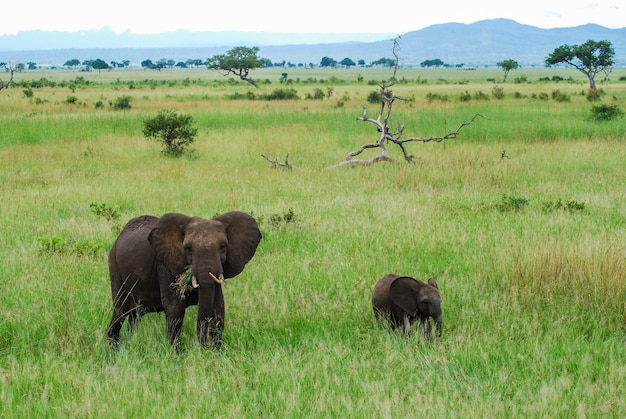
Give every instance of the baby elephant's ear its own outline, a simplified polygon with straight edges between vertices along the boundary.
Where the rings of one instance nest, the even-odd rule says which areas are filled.
[[[236,211],[231,211],[215,217],[215,220],[219,221],[225,225],[228,242],[228,246],[226,260],[223,266],[224,274],[225,278],[230,278],[235,276],[242,272],[247,262],[249,262],[254,255],[262,236],[257,223],[255,219],[247,213]]]
[[[407,314],[414,317],[417,316],[418,307],[417,306],[417,296],[421,286],[425,286],[414,279],[410,277],[399,277],[390,285],[390,294],[391,300]]]
[[[428,283],[430,285],[438,289],[438,285],[434,279],[433,278],[429,278]]]

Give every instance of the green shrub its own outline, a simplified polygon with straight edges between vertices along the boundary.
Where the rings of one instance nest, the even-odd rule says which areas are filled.
[[[466,91],[460,95],[459,100],[462,102],[466,102],[471,101],[472,97],[472,95],[467,91]]]
[[[269,222],[271,226],[277,228],[286,226],[288,224],[296,222],[296,216],[292,208],[291,208],[282,215],[280,214],[274,214],[269,217]]]
[[[528,199],[521,197],[515,197],[506,195],[503,195],[501,200],[496,206],[499,212],[503,212],[516,211],[514,212],[520,211],[528,205],[529,201]]]
[[[264,100],[295,100],[299,99],[296,89],[275,89],[274,91],[268,94],[260,96]]]
[[[494,98],[499,99],[499,100],[504,98],[505,97],[504,88],[500,86],[494,86],[492,90],[492,94]]]
[[[547,201],[542,204],[542,210],[547,213],[553,212],[561,210],[569,212],[579,211],[583,211],[585,208],[585,202],[579,202],[574,200],[570,200],[566,202],[559,198],[555,201]]]
[[[126,110],[131,109],[131,105],[132,97],[127,95],[117,97],[113,103],[110,105],[116,110]]]
[[[381,96],[380,91],[373,91],[369,93],[367,97],[367,102],[371,104],[380,104],[382,100]]]
[[[589,89],[586,94],[586,99],[590,102],[596,102],[601,100],[601,95],[602,97],[603,91],[600,89]]]
[[[570,101],[570,96],[562,92],[558,89],[554,91],[551,94],[552,99],[558,102],[566,102]]]
[[[608,105],[603,104],[592,106],[590,119],[596,121],[607,121],[623,117],[624,113],[616,104]]]
[[[479,91],[474,94],[474,98],[477,100],[490,100],[489,95],[488,95],[481,91]]]
[[[431,92],[427,93],[426,98],[427,99],[429,103],[431,103],[436,100],[439,101],[443,102],[447,102],[448,100],[448,95],[436,93],[432,93]]]
[[[63,239],[57,236],[47,237],[39,236],[34,239],[39,243],[39,254],[46,254],[73,255],[82,256],[97,256],[105,247],[104,243],[87,240],[81,240],[77,241],[73,239]]]
[[[318,100],[323,100],[325,97],[325,95],[322,89],[319,88],[315,88],[314,91],[313,95],[310,96],[311,99]]]
[[[121,219],[120,208],[116,207],[109,206],[103,203],[104,204],[91,203],[90,206],[91,212],[98,216],[102,217],[110,221],[115,221]]]
[[[231,100],[252,100],[256,99],[256,97],[254,93],[250,91],[249,91],[245,93],[236,92],[230,95],[227,95],[227,98]]]
[[[197,134],[198,129],[193,126],[194,120],[190,114],[179,114],[175,111],[171,110],[161,110],[154,118],[150,118],[144,121],[144,126],[143,133],[145,137],[154,139],[161,143],[163,154],[170,157],[178,157],[182,155],[187,147],[192,144]]]

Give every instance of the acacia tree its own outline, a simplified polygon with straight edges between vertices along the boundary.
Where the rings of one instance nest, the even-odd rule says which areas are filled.
[[[69,59],[71,60],[67,60],[63,65],[64,67],[75,68],[79,66],[80,65],[80,61],[77,59]]]
[[[355,66],[356,64],[353,60],[347,57],[346,57],[339,63],[349,69],[351,66]]]
[[[242,80],[247,82],[258,88],[258,84],[248,77],[250,70],[263,67],[266,61],[258,56],[259,47],[252,47],[238,46],[230,50],[225,54],[219,54],[207,59],[206,64],[208,69],[223,71],[225,76],[231,74],[238,76]]]
[[[471,120],[462,122],[456,130],[439,137],[414,137],[402,138],[405,128],[403,124],[394,130],[390,128],[389,124],[392,110],[395,100],[405,100],[392,94],[391,87],[395,85],[396,77],[398,66],[398,56],[397,49],[399,48],[398,37],[393,40],[393,53],[395,60],[393,74],[388,82],[382,82],[379,86],[379,90],[381,101],[381,107],[377,119],[370,118],[367,113],[367,109],[364,107],[362,116],[356,118],[357,120],[371,123],[375,125],[379,134],[379,139],[375,142],[362,145],[359,149],[347,153],[346,160],[329,168],[333,168],[345,165],[352,166],[360,164],[363,165],[370,165],[382,161],[391,161],[386,147],[386,143],[396,144],[402,151],[405,161],[412,162],[415,156],[408,154],[405,144],[416,141],[425,143],[430,141],[441,142],[447,139],[456,138],[462,128],[472,123],[481,114],[476,114]],[[379,148],[380,154],[372,157],[367,160],[352,159],[369,148]]]
[[[589,40],[580,45],[563,45],[556,48],[545,60],[546,64],[553,65],[564,63],[573,66],[588,77],[591,89],[596,89],[595,76],[601,71],[610,72],[614,64],[614,58],[615,52],[611,42],[607,40],[597,41]]]
[[[109,69],[109,65],[103,60],[99,58],[96,59],[91,61],[90,64],[91,67],[98,70],[99,74],[100,73],[102,69]]]
[[[501,62],[497,63],[498,67],[501,67],[504,71],[504,82],[506,82],[506,80],[510,71],[519,68],[518,62],[512,59],[508,59]]]

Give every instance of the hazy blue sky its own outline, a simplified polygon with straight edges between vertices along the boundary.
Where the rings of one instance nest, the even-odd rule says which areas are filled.
[[[4,7],[0,34],[14,34],[20,31],[37,29],[42,30],[75,31],[110,27],[114,32],[155,33],[184,29],[192,31],[223,31],[227,30],[277,32],[308,32],[341,33],[376,32],[401,34],[434,24],[451,22],[472,23],[482,19],[509,18],[518,22],[543,28],[566,27],[595,23],[611,28],[626,27],[626,0],[524,0],[520,1],[466,0],[403,0],[389,1],[317,0],[300,2],[279,0],[247,0],[199,2],[195,0],[177,0],[169,2],[138,0],[105,0],[101,1],[59,0],[42,2],[38,0],[7,1]]]

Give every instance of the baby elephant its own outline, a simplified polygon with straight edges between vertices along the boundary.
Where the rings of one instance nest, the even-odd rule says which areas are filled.
[[[372,305],[375,315],[379,321],[389,321],[394,329],[402,327],[407,336],[411,333],[413,323],[418,319],[420,323],[420,328],[427,338],[431,338],[431,328],[429,317],[433,318],[436,330],[436,337],[441,337],[442,316],[441,299],[437,284],[431,277],[427,283],[405,276],[400,276],[393,274],[388,274],[380,279],[373,288]]]

